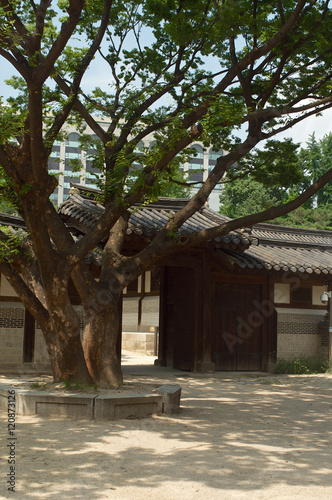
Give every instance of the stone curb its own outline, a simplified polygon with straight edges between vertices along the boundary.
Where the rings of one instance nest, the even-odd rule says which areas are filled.
[[[164,413],[172,413],[175,409],[176,403],[172,398],[171,404],[163,392],[163,388],[168,386],[163,386],[157,389],[155,394],[106,395],[90,394],[83,395],[71,393],[65,394],[57,394],[38,391],[32,391],[22,388],[9,385],[0,384],[0,411],[7,412],[9,391],[15,391],[15,413],[19,415],[36,415],[44,417],[53,417],[94,420],[113,420],[127,418],[142,418],[153,415],[160,415]],[[180,402],[180,397],[177,390],[178,410]],[[181,390],[180,386],[172,386],[176,387]]]

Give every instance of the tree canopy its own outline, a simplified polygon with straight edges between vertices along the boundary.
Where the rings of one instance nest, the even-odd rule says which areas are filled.
[[[261,211],[269,207],[290,201],[306,190],[308,186],[331,168],[332,164],[331,148],[332,142],[332,133],[328,133],[320,140],[316,140],[314,133],[310,136],[306,147],[299,149],[299,145],[292,145],[291,141],[286,141],[291,148],[285,155],[275,155],[275,159],[282,162],[284,166],[284,175],[282,179],[276,179],[274,169],[275,163],[273,158],[267,162],[272,175],[261,175],[260,169],[249,172],[245,178],[240,174],[236,177],[239,169],[236,165],[230,172],[225,183],[223,192],[220,198],[221,205],[220,212],[232,218],[248,215],[254,211]],[[274,223],[295,226],[320,229],[332,229],[332,193],[331,182],[329,182],[315,195],[294,211],[274,220]],[[266,155],[266,151],[257,152],[254,162],[257,166],[261,165]]]
[[[277,2],[170,0],[125,1],[111,0],[60,0],[54,7],[50,1],[0,0],[0,56],[10,63],[17,72],[10,82],[17,94],[0,105],[0,163],[7,181],[5,195],[9,194],[26,223],[29,234],[10,262],[1,262],[0,268],[42,328],[55,378],[92,380],[101,385],[121,384],[121,372],[115,349],[118,326],[118,304],[123,288],[145,270],[151,268],[165,256],[180,250],[176,235],[179,227],[206,202],[210,193],[236,161],[245,175],[254,168],[242,160],[259,143],[332,106],[331,83],[331,10],[328,1],[282,0]],[[57,179],[49,174],[47,162],[54,142],[62,132],[66,123],[87,124],[101,142],[100,154],[94,159],[100,170],[100,187],[105,210],[99,219],[81,239],[75,240],[48,199],[57,185]],[[146,198],[154,199],[177,171],[177,162],[188,155],[188,146],[197,140],[225,151],[195,195],[168,222],[148,246],[135,255],[125,257],[121,252],[130,207]],[[190,235],[184,245],[199,245],[211,238],[238,228],[285,214],[305,202],[332,178],[330,169],[291,202]],[[82,260],[102,239],[105,243],[100,280],[96,281]],[[85,331],[82,345],[79,334],[79,319],[70,301],[68,286],[70,278],[74,282],[85,311]],[[85,84],[89,69],[98,58],[103,62],[106,84],[91,90]],[[256,169],[260,176],[282,177],[285,166],[276,160],[274,173],[267,165],[271,157],[267,157]],[[150,134],[156,142],[153,148],[136,148]],[[97,300],[103,292],[108,292],[109,301]],[[269,143],[274,150],[290,146]],[[8,237],[3,231],[0,238],[5,242]]]

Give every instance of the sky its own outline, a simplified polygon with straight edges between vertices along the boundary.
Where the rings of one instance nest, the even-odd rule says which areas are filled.
[[[302,147],[306,147],[306,143],[309,139],[309,136],[314,133],[317,140],[321,139],[326,134],[332,132],[332,109],[323,112],[323,116],[313,116],[303,121],[287,131],[274,137],[279,140],[291,137],[295,143],[300,143]],[[104,63],[95,61],[91,67],[87,71],[83,81],[85,90],[90,91],[97,86],[105,88],[109,81],[108,77],[109,73],[105,69]],[[0,96],[3,96],[5,101],[11,94],[12,96],[13,89],[4,83],[5,80],[14,74],[12,66],[5,60],[1,58]]]
[[[301,143],[302,147],[305,147],[310,135],[314,133],[317,140],[322,139],[324,135],[332,132],[332,109],[328,109],[330,110],[325,111],[322,116],[314,116],[304,120],[303,121],[287,131],[285,134],[280,134],[276,137],[279,141],[282,138],[291,137],[295,143]]]
[[[300,143],[304,147],[305,147],[310,135],[314,133],[317,140],[321,139],[325,135],[332,132],[332,109],[325,111],[323,116],[316,116],[314,115],[303,121],[292,128],[287,130],[284,134],[279,134],[275,137],[279,139],[291,137],[295,143]],[[84,83],[86,87],[92,90],[96,85],[100,85],[102,88],[108,84],[108,77],[109,73],[102,64],[96,64],[92,67],[88,68],[84,79]]]

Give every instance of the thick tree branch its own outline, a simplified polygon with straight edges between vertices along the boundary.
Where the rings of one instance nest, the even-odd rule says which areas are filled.
[[[98,290],[98,285],[84,261],[80,261],[78,264],[74,265],[69,258],[63,260],[63,268],[70,274],[77,291],[81,299],[83,307],[87,309],[93,304],[93,299],[94,295]],[[74,245],[74,239],[70,232],[58,215],[52,203],[49,201],[46,211],[46,221],[52,238],[61,256],[69,248]]]
[[[213,228],[198,232],[188,237],[188,246],[198,245],[212,238],[227,234],[231,231],[237,229],[268,221],[287,214],[299,207],[314,195],[323,187],[332,180],[332,169],[330,169],[299,196],[295,199],[283,205],[272,207],[266,210],[265,211],[235,219],[220,226],[219,231],[217,228]]]
[[[0,270],[4,275],[10,284],[14,289],[19,296],[21,300],[25,306],[40,324],[43,328],[49,320],[49,314],[45,308],[35,295],[26,284],[15,269],[11,265],[7,263],[0,263]]]
[[[55,63],[63,51],[76,28],[78,23],[84,6],[85,0],[69,0],[68,15],[69,13],[67,20],[62,25],[59,35],[53,44],[49,52],[40,65],[34,77],[35,83],[41,85],[48,78],[52,71]]]
[[[117,205],[113,202],[108,205],[98,221],[94,224],[93,228],[70,248],[66,253],[67,258],[73,266],[75,265],[86,256],[88,252],[92,250],[99,242],[107,236],[110,230],[122,214],[131,206],[142,199],[149,189],[156,181],[158,177],[158,173],[165,169],[169,162],[175,155],[192,142],[193,136],[189,134],[179,140],[170,150],[165,149],[165,154],[161,160],[153,167],[147,169],[147,174],[144,180],[142,187],[135,185],[128,195],[123,198],[123,202],[121,206]],[[202,131],[198,132],[198,137]]]
[[[130,218],[130,212],[127,211],[121,216],[115,224],[110,231],[109,237],[103,251],[102,261],[102,265],[100,277],[100,282],[109,282],[112,272],[113,268],[118,266],[122,264],[124,260],[120,253],[123,245],[126,234],[126,230],[128,226],[129,216]]]
[[[254,111],[243,118],[242,123],[247,122],[251,120],[257,120],[257,119],[265,121],[265,122],[286,115],[300,113],[315,108],[316,110],[318,106],[325,105],[332,105],[332,95],[298,107],[285,106],[281,108],[272,107]],[[320,112],[317,109],[316,113]]]
[[[19,50],[17,50],[14,46],[10,49],[14,55],[11,54],[7,51],[2,48],[0,48],[0,56],[1,56],[9,62],[19,73],[25,80],[27,80],[31,71],[25,59]]]
[[[77,70],[71,88],[65,87],[69,91],[67,95],[68,99],[67,103],[63,108],[60,114],[57,115],[53,125],[46,135],[46,142],[49,141],[52,143],[68,117],[76,102],[80,84],[83,76],[86,70],[96,53],[101,43],[108,25],[110,12],[113,0],[106,0],[105,3],[101,21],[96,35],[86,54],[81,61],[80,66]],[[59,76],[56,80],[63,82]]]
[[[36,19],[35,33],[32,36],[32,45],[34,48],[34,53],[40,50],[42,38],[44,30],[45,24],[45,19],[48,7],[51,5],[51,0],[41,0],[37,11],[35,11]]]
[[[210,240],[227,234],[232,231],[248,227],[260,223],[268,221],[286,214],[294,210],[303,204],[329,182],[332,180],[332,169],[330,169],[297,198],[283,205],[272,207],[262,212],[231,220],[223,224],[193,233],[185,237],[179,238],[168,235],[164,232],[162,238],[160,232],[146,248],[136,255],[127,259],[126,268],[128,272],[137,273],[137,276],[162,260],[166,256],[192,246],[200,246]]]
[[[242,70],[239,70],[237,75],[241,86],[244,98],[247,108],[251,108],[253,104],[252,98],[250,90],[250,79],[246,79],[243,75],[241,71]],[[230,53],[233,66],[238,67],[238,59],[236,54],[234,37],[230,37],[229,39]]]
[[[270,132],[265,132],[263,133],[264,139],[267,139],[289,129],[298,123],[299,123],[308,118],[311,116],[316,116],[320,113],[326,110],[331,109],[332,106],[331,103],[327,103],[326,105],[320,108],[316,109],[316,108],[305,114],[292,120],[289,120],[287,124],[276,129],[274,129]]]

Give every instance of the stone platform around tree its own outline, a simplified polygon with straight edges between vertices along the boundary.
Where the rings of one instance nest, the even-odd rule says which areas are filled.
[[[93,420],[112,420],[128,418],[143,418],[149,416],[173,413],[179,409],[181,386],[162,386],[156,389],[156,393],[144,394],[121,394],[117,395],[64,393],[60,394],[34,390],[12,385],[0,384],[0,411],[14,413],[18,415],[37,415],[43,417],[52,417]]]

